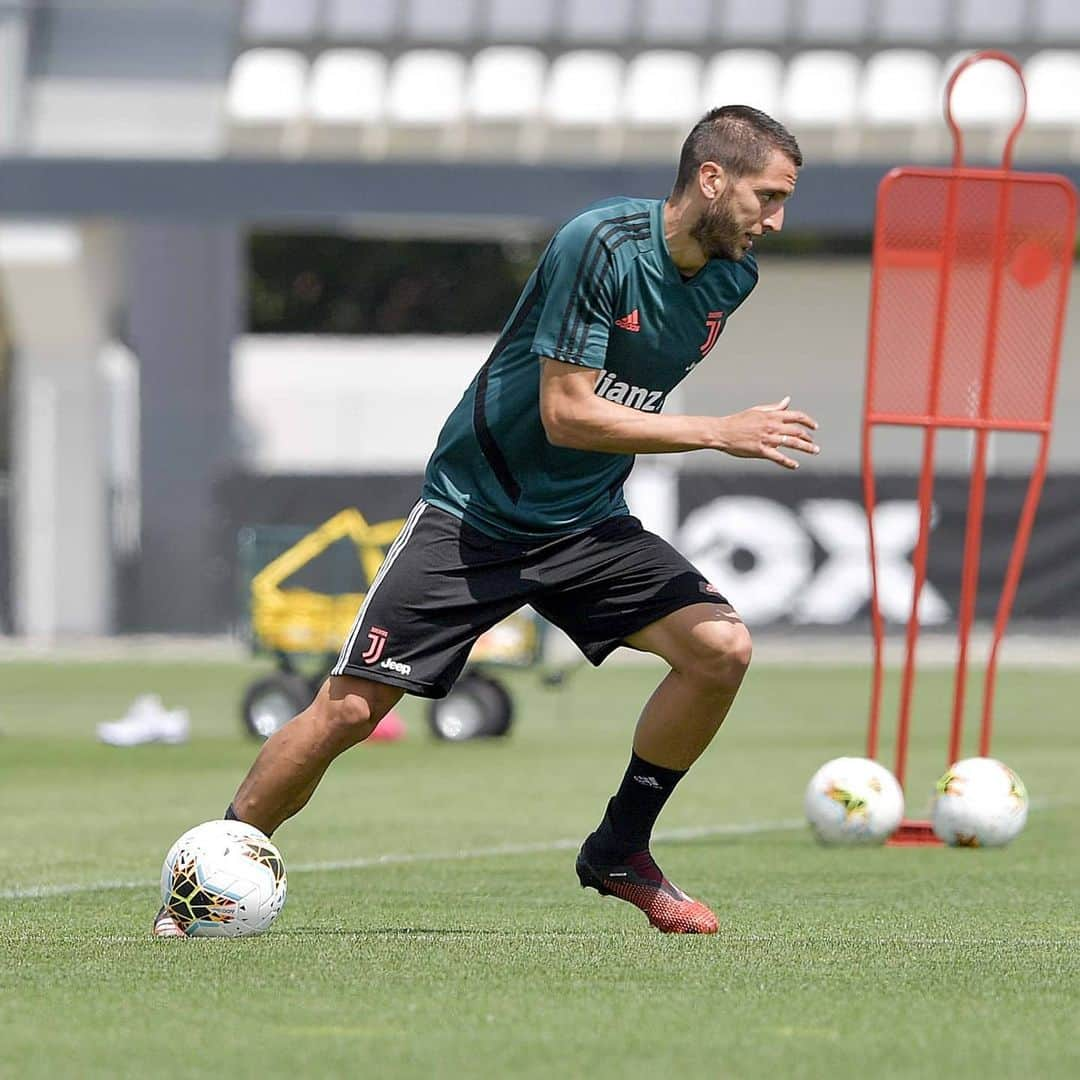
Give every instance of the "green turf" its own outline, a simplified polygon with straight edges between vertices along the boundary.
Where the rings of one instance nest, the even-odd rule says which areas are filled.
[[[797,825],[805,780],[828,757],[860,751],[868,685],[864,670],[756,668],[721,736],[677,792],[661,823],[663,830],[717,830],[655,845],[667,873],[718,910],[722,929],[714,939],[663,938],[634,909],[577,888],[571,846],[592,827],[624,766],[633,715],[658,674],[642,666],[579,672],[563,690],[542,690],[529,672],[511,677],[521,715],[509,739],[453,746],[435,743],[425,734],[420,703],[406,703],[407,741],[359,748],[337,762],[309,808],[277,835],[290,869],[289,904],[269,935],[248,941],[154,941],[147,937],[161,859],[172,840],[190,824],[219,814],[254,753],[234,714],[252,665],[6,664],[0,670],[0,1076],[134,1076],[620,1077],[637,1072],[694,1077],[822,1077],[827,1075],[1029,1077],[1080,1076],[1077,1044],[1080,865],[1075,672],[1002,673],[994,751],[1022,774],[1035,802],[1027,830],[1002,851],[821,849]],[[95,743],[92,728],[148,689],[192,711],[195,738],[186,746],[116,750]],[[909,786],[914,812],[923,811],[943,760],[948,688],[942,675],[926,675],[920,683]],[[491,853],[491,849],[531,844],[538,853]],[[415,859],[372,864],[384,854]]]

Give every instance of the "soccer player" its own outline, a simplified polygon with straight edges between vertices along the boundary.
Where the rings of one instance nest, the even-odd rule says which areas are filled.
[[[664,540],[644,530],[624,501],[623,486],[636,454],[707,450],[798,468],[790,453],[816,454],[813,419],[784,400],[722,416],[662,415],[665,398],[712,350],[727,320],[751,292],[759,275],[751,247],[759,237],[779,229],[803,159],[796,141],[781,124],[752,107],[728,106],[710,111],[693,127],[683,146],[673,191],[668,199],[615,197],[579,213],[555,233],[491,353],[443,427],[427,469],[422,493],[374,580],[331,674],[310,706],[267,740],[226,813],[270,833],[306,804],[333,758],[366,738],[404,693],[439,698],[450,691],[479,635],[525,603],[565,631],[594,665],[622,645],[660,656],[670,667],[638,718],[626,775],[576,859],[580,884],[633,903],[663,932],[714,933],[718,923],[710,908],[686,895],[663,875],[649,851],[652,828],[671,792],[710,742],[729,710],[751,658],[750,634],[721,591]],[[163,908],[154,933],[172,935],[172,920]]]

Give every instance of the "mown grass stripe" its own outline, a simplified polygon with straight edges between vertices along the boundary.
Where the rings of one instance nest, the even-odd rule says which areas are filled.
[[[515,845],[503,845],[447,852],[395,853],[345,860],[290,865],[287,873],[330,872],[446,861],[464,861],[476,859],[537,854],[576,849],[582,844],[580,837]],[[142,879],[32,885],[11,889],[0,890],[0,900],[17,900],[72,895],[101,891],[150,888],[157,884],[156,880]],[[805,827],[803,820],[790,820],[677,828],[656,832],[655,839],[659,842],[675,842],[721,835],[752,835],[769,832],[793,830]]]

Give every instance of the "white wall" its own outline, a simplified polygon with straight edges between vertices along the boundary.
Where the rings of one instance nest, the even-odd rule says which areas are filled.
[[[306,473],[418,471],[427,460],[443,422],[488,354],[496,337],[492,335],[471,337],[389,337],[249,336],[238,339],[233,352],[234,402],[242,462],[253,471],[267,473]]]
[[[102,633],[109,628],[111,613],[111,570],[107,493],[105,388],[101,360],[109,335],[111,306],[119,274],[115,237],[106,229],[66,222],[5,223],[0,229],[0,288],[14,349],[13,408],[13,596],[16,626],[21,633],[46,639],[60,633]]]

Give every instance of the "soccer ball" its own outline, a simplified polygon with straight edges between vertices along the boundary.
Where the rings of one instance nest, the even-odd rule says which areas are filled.
[[[1026,822],[1028,810],[1028,798],[1025,786],[1016,773],[995,758],[976,757],[961,760],[953,764],[937,783],[937,793],[931,813],[933,831],[944,844],[963,847],[989,847],[1005,845],[1019,834]]]
[[[285,903],[287,883],[284,863],[278,850],[268,837],[252,825],[233,820],[212,820],[190,829],[173,844],[164,861],[161,877],[162,902],[188,937],[241,937],[261,933],[270,927]]]
[[[819,841],[826,844],[883,843],[899,826],[904,813],[904,799],[902,789],[892,774],[880,764],[867,758],[841,757],[828,762],[815,773],[806,790],[804,806],[809,825]]]

